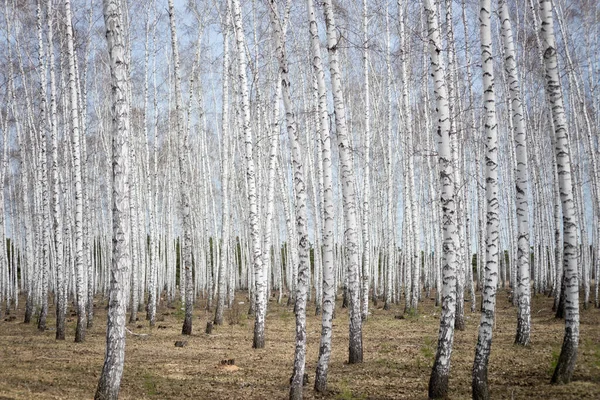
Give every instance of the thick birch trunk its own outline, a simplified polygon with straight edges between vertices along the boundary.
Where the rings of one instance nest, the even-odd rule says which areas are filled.
[[[483,77],[483,105],[485,113],[484,126],[487,139],[485,160],[486,168],[486,185],[485,189],[487,205],[486,210],[487,219],[486,242],[486,262],[485,267],[481,318],[472,375],[472,394],[474,399],[489,399],[487,380],[487,369],[491,346],[495,314],[496,292],[498,283],[499,245],[499,217],[498,176],[498,141],[494,85],[493,56],[491,32],[491,0],[480,0],[480,15],[479,13]]]
[[[335,294],[334,275],[334,212],[332,178],[331,142],[329,120],[327,104],[327,96],[324,70],[313,0],[307,0],[309,30],[311,42],[311,50],[314,72],[316,76],[318,96],[318,117],[321,136],[320,140],[322,145],[321,160],[323,168],[323,260],[322,283],[323,290],[322,309],[321,334],[318,361],[316,371],[315,390],[319,392],[325,392],[327,387],[327,378],[329,362],[331,356],[334,301]]]
[[[437,351],[429,382],[429,398],[446,398],[448,391],[448,382],[453,341],[456,306],[456,284],[458,235],[456,221],[456,212],[454,180],[455,176],[450,143],[450,113],[444,63],[441,53],[442,46],[437,12],[432,0],[425,0],[424,4],[428,27],[428,34],[431,63],[433,71],[438,123],[437,129],[439,162],[440,166],[443,243],[442,290],[442,308]]]
[[[298,267],[298,277],[295,300],[296,328],[296,341],[294,367],[291,379],[290,399],[302,398],[306,351],[306,310],[309,270],[309,250],[306,208],[306,191],[302,153],[301,151],[297,124],[291,101],[289,74],[287,57],[285,49],[285,32],[282,27],[275,0],[269,0],[269,7],[271,24],[275,41],[275,50],[279,64],[279,75],[281,82],[281,90],[286,116],[287,128],[290,144],[292,148],[292,158],[296,213],[296,225],[299,244],[291,243],[292,247],[298,245],[299,262]]]
[[[548,0],[540,0],[542,51],[544,59],[547,97],[552,113],[552,117],[554,125],[555,149],[563,217],[563,262],[564,273],[563,280],[565,296],[565,334],[560,356],[552,378],[552,383],[567,383],[571,380],[575,367],[579,338],[579,281],[577,271],[577,223],[575,214],[570,157],[566,119],[561,90],[557,52],[555,41],[552,11],[552,3]]]
[[[109,297],[109,306],[106,337],[107,342],[104,365],[95,396],[96,400],[117,399],[124,365],[125,351],[125,334],[127,293],[125,289],[129,275],[130,249],[129,187],[128,183],[129,173],[129,105],[128,90],[129,82],[122,14],[119,0],[103,0],[103,9],[110,60],[113,122],[112,129],[112,161],[113,171],[112,194],[113,239]]]

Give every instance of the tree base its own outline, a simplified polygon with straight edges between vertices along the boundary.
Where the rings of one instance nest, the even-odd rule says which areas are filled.
[[[261,349],[265,347],[265,342],[264,333],[260,333],[255,331],[254,334],[253,343],[252,348],[257,349]]]
[[[192,323],[191,318],[187,318],[186,316],[182,329],[182,334],[185,335],[191,335],[192,333]]]
[[[489,400],[489,394],[487,382],[487,366],[473,372],[472,389],[472,396],[473,400]]]
[[[575,367],[577,356],[578,343],[573,336],[571,328],[566,328],[565,337],[562,346],[561,351],[557,365],[552,376],[551,383],[556,384],[568,384],[571,380]]]
[[[85,338],[85,326],[86,324],[84,318],[83,319],[80,313],[78,316],[76,331],[75,337],[75,341],[76,343],[80,343],[84,342]]]
[[[446,399],[448,395],[448,383],[449,379],[448,374],[443,374],[434,367],[431,374],[429,382],[428,395],[429,399]]]

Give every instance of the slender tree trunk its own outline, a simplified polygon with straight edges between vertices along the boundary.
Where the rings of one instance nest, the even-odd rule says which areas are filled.
[[[229,246],[229,195],[228,191],[229,179],[229,139],[230,135],[229,128],[229,51],[230,15],[230,1],[228,0],[225,6],[225,10],[223,30],[223,69],[222,92],[222,139],[223,143],[222,150],[222,214],[221,237],[221,243],[219,246],[218,241],[213,241],[213,247],[219,256],[217,284],[217,305],[215,311],[214,323],[217,325],[222,325],[226,291],[226,279],[225,275],[226,269],[227,253]]]
[[[349,364],[361,363],[363,359],[362,328],[360,309],[359,264],[358,241],[357,204],[355,189],[355,178],[349,134],[346,123],[346,116],[340,68],[338,57],[338,35],[333,11],[332,0],[326,0],[324,5],[325,19],[327,30],[327,45],[329,57],[332,90],[334,103],[337,139],[338,143],[343,203],[343,208],[345,227],[344,235],[345,249],[347,253],[347,270],[349,305]]]
[[[517,265],[517,287],[512,290],[517,292],[516,295],[518,301],[517,331],[515,343],[525,346],[529,344],[530,334],[530,290],[529,267],[530,250],[529,237],[529,223],[528,218],[529,214],[528,197],[529,188],[527,178],[528,167],[525,125],[525,119],[520,88],[520,84],[513,38],[512,28],[507,4],[505,0],[500,0],[499,3],[502,28],[502,38],[505,54],[504,65],[509,82],[510,103],[513,123],[515,130],[515,146],[517,169],[516,194],[517,210],[518,246]]]
[[[73,168],[73,173],[75,189],[75,258],[77,304],[77,324],[75,342],[83,342],[85,338],[87,322],[86,311],[86,303],[87,297],[85,283],[85,278],[83,246],[83,199],[81,169],[80,134],[77,86],[76,83],[76,75],[73,30],[70,0],[65,0],[65,8],[67,44],[67,53],[69,69],[69,78],[68,82],[69,88],[72,136]]]
[[[190,183],[191,172],[189,166],[189,136],[187,131],[184,127],[180,69],[179,53],[177,35],[175,21],[175,13],[173,0],[169,0],[168,4],[169,8],[169,16],[175,78],[176,127],[180,145],[178,153],[180,183],[179,190],[180,190],[183,234],[180,238],[180,248],[182,255],[180,263],[181,277],[184,277],[185,284],[182,290],[185,302],[185,316],[182,328],[182,334],[190,336],[192,332],[193,310],[194,297],[193,292],[192,257],[191,251],[192,243],[192,227],[190,197]]]
[[[248,87],[248,82],[246,70],[247,66],[245,36],[242,21],[241,9],[239,0],[232,0],[232,11],[238,58],[238,71],[241,89],[242,115],[242,125],[245,145],[246,173],[248,187],[249,217],[250,232],[252,255],[251,259],[254,267],[256,309],[254,331],[253,348],[263,348],[265,341],[266,287],[266,283],[263,277],[263,265],[260,235],[260,223],[258,213],[256,176],[254,156],[254,147],[250,115],[250,101]]]
[[[157,212],[158,192],[158,121],[159,123],[156,75],[156,26],[154,26],[152,39],[154,52],[153,61],[153,105],[154,115],[153,164],[152,177],[147,184],[149,188],[150,214],[150,227],[154,232],[151,233],[150,240],[151,251],[150,262],[148,273],[148,286],[147,284],[148,296],[146,318],[149,322],[149,326],[153,327],[156,321],[157,273],[159,264],[162,265],[159,255],[160,240],[158,240],[159,225]],[[153,6],[156,7],[156,2],[153,0]],[[164,251],[161,258],[165,258]],[[149,141],[149,137],[145,140]]]
[[[370,127],[371,117],[369,77],[369,51],[368,28],[368,13],[367,0],[363,0],[363,66],[365,106],[364,115],[364,131],[363,133],[365,142],[364,155],[365,159],[363,199],[363,242],[364,246],[363,250],[362,267],[362,301],[361,314],[363,322],[367,320],[369,313],[368,309],[369,305],[369,291],[371,255],[371,241],[370,224],[371,220],[370,203],[371,194],[370,171],[371,162],[370,153],[371,134]]]
[[[40,102],[40,152],[39,156],[40,162],[40,173],[42,193],[42,240],[41,265],[42,269],[41,296],[42,305],[38,320],[38,329],[42,331],[46,330],[46,321],[48,310],[48,290],[50,269],[49,264],[49,225],[48,216],[49,216],[47,156],[48,127],[47,102],[47,68],[42,29],[42,17],[41,0],[38,0],[37,7],[37,25],[39,49],[39,61],[42,68],[41,79]]]

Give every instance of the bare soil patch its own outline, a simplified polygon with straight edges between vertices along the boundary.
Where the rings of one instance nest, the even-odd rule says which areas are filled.
[[[121,389],[121,399],[287,399],[294,349],[294,314],[290,308],[270,300],[266,331],[266,349],[251,349],[253,318],[246,316],[248,302],[244,293],[238,293],[234,309],[226,311],[233,314],[238,323],[214,326],[211,336],[204,333],[206,324],[213,316],[205,310],[205,301],[199,300],[195,307],[194,334],[187,337],[180,335],[184,312],[178,307],[173,309],[161,304],[157,315],[161,320],[154,329],[149,328],[144,313],[140,313],[140,321],[127,327],[137,335],[127,334],[126,363]],[[333,351],[329,372],[329,393],[321,396],[312,390],[320,336],[320,316],[314,316],[314,302],[308,307],[307,328],[308,345],[306,369],[310,379],[304,393],[306,399],[426,399],[430,371],[436,348],[440,311],[431,299],[423,298],[417,316],[406,315],[401,319],[394,318],[402,313],[402,305],[397,305],[387,312],[371,305],[372,314],[363,327],[364,364],[347,365],[348,327],[347,310],[341,308],[341,295],[334,322]],[[559,353],[564,331],[564,321],[555,319],[551,310],[552,300],[540,294],[532,299],[532,338],[530,347],[524,348],[513,345],[516,326],[516,309],[510,305],[505,290],[498,293],[497,319],[488,374],[492,399],[600,399],[600,309],[581,310],[581,339],[574,381],[567,385],[549,385],[550,378]],[[76,317],[68,317],[67,341],[57,342],[53,328],[40,333],[34,324],[23,324],[23,300],[14,320],[0,320],[0,399],[93,399],[104,356],[106,315],[105,300],[96,298],[94,327],[88,331],[86,343],[73,343]],[[470,399],[471,372],[480,313],[471,314],[466,303],[466,330],[456,332],[450,383],[450,397],[454,399]],[[51,306],[48,327],[54,327],[54,310]],[[174,341],[188,341],[184,347],[174,347]],[[234,365],[223,365],[221,360],[235,360]]]

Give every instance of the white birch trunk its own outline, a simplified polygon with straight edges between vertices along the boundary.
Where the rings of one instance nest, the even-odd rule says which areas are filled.
[[[77,304],[77,324],[75,342],[81,342],[85,340],[87,322],[86,309],[86,303],[87,297],[85,283],[85,279],[83,245],[83,199],[81,169],[80,136],[80,132],[78,102],[76,79],[74,44],[73,31],[70,0],[65,0],[65,8],[67,44],[67,53],[69,69],[69,75],[68,80],[70,104],[72,136],[72,149],[75,204],[75,219],[74,223],[75,229],[75,261]]]
[[[571,380],[575,367],[579,338],[579,281],[577,271],[577,223],[575,214],[570,157],[566,119],[561,90],[557,52],[555,41],[552,11],[552,3],[548,0],[540,0],[542,52],[544,59],[547,97],[552,113],[555,141],[555,149],[563,217],[563,256],[565,304],[565,334],[560,356],[552,378],[552,383],[567,383]]]
[[[490,16],[491,12],[491,0],[480,0],[480,15],[479,13],[483,79],[483,104],[485,115],[484,126],[487,139],[485,160],[486,168],[485,179],[487,225],[486,238],[486,262],[485,267],[481,318],[472,375],[472,394],[474,399],[489,399],[487,380],[487,368],[491,348],[493,327],[495,316],[496,291],[498,283],[499,244],[499,217],[498,176],[498,141],[494,84],[493,57]]]
[[[222,139],[223,143],[222,150],[222,214],[221,237],[221,244],[219,245],[218,240],[213,240],[213,248],[219,256],[218,272],[217,277],[217,305],[215,311],[214,323],[217,325],[222,325],[226,291],[226,279],[225,275],[226,269],[227,250],[229,246],[229,195],[228,191],[229,181],[229,143],[230,138],[229,125],[229,40],[231,12],[230,1],[226,1],[223,31],[223,67],[222,90]]]
[[[454,334],[454,327],[456,307],[456,284],[458,235],[456,221],[456,212],[454,180],[455,176],[450,143],[450,113],[444,61],[441,54],[442,45],[437,12],[433,0],[425,0],[424,6],[427,19],[430,55],[433,72],[438,122],[437,130],[441,185],[443,248],[442,283],[442,308],[437,351],[429,382],[429,398],[443,398],[447,396],[451,357]]]
[[[125,289],[129,277],[130,247],[129,184],[129,114],[129,76],[124,35],[123,18],[119,0],[103,0],[103,9],[110,60],[112,103],[112,166],[113,170],[112,197],[113,238],[109,296],[109,305],[106,337],[107,341],[105,359],[94,400],[114,399],[118,398],[125,357],[125,334],[127,293]]]
[[[348,265],[347,270],[349,305],[349,356],[348,360],[350,364],[363,362],[362,325],[360,309],[359,264],[358,241],[357,203],[355,191],[355,177],[352,159],[352,152],[349,142],[350,137],[346,122],[346,116],[340,68],[338,57],[338,35],[331,0],[326,0],[324,5],[325,11],[325,19],[327,30],[327,45],[329,57],[332,90],[335,113],[336,131],[339,151],[340,171],[342,188],[344,223],[345,221],[344,239]]]
[[[307,0],[309,31],[311,43],[311,50],[314,72],[316,76],[318,96],[318,118],[321,137],[321,159],[323,171],[323,254],[322,289],[323,296],[322,303],[321,336],[314,389],[322,394],[327,388],[327,378],[329,362],[331,356],[334,301],[335,296],[334,273],[334,213],[332,175],[331,142],[329,120],[327,104],[327,95],[323,63],[313,0]]]
[[[266,286],[263,276],[263,265],[260,235],[260,223],[258,213],[256,179],[254,156],[254,147],[250,115],[250,101],[248,87],[248,80],[246,70],[247,66],[245,36],[242,21],[241,9],[239,0],[232,0],[232,12],[237,49],[238,63],[238,71],[241,89],[242,115],[242,123],[245,147],[246,173],[248,184],[249,220],[252,254],[251,258],[254,270],[255,283],[256,287],[255,292],[256,305],[253,346],[255,348],[263,348],[265,340]]]
[[[48,311],[48,300],[49,278],[50,271],[49,262],[49,223],[48,218],[49,214],[47,156],[48,127],[47,92],[47,68],[42,31],[41,1],[38,0],[37,7],[37,23],[39,54],[39,60],[42,70],[41,75],[40,106],[40,152],[39,157],[40,161],[39,170],[41,180],[40,184],[42,191],[41,195],[42,199],[42,242],[41,265],[42,269],[41,296],[42,305],[38,320],[38,329],[42,331],[46,330],[46,319]]]
[[[512,26],[508,10],[508,6],[505,0],[499,0],[500,18],[502,26],[502,41],[505,53],[504,65],[508,78],[511,110],[513,123],[515,131],[515,146],[517,170],[516,192],[518,241],[517,268],[517,287],[512,289],[517,292],[518,306],[517,329],[515,343],[525,346],[529,344],[530,332],[530,290],[529,267],[530,252],[529,233],[529,212],[528,199],[529,187],[527,179],[528,166],[525,124],[525,119],[520,88],[520,83],[513,39]]]
[[[298,278],[296,288],[295,305],[294,309],[296,317],[296,336],[295,357],[290,390],[290,399],[297,399],[302,398],[306,351],[306,310],[309,270],[309,248],[306,209],[306,190],[303,161],[296,119],[291,100],[288,62],[285,47],[285,32],[282,27],[275,0],[269,0],[269,8],[271,24],[275,43],[275,50],[279,63],[279,75],[281,82],[281,89],[284,106],[286,113],[287,130],[292,151],[292,166],[295,196],[296,218],[296,226],[298,238],[298,242],[291,243],[292,246],[298,246]]]
[[[371,254],[370,225],[371,221],[370,202],[371,191],[370,172],[371,161],[370,154],[371,134],[370,125],[371,121],[369,75],[369,51],[368,28],[368,13],[367,0],[363,0],[363,67],[364,89],[364,130],[363,134],[365,142],[364,146],[364,156],[365,160],[364,165],[363,212],[363,245],[364,243],[362,262],[362,283],[361,292],[362,296],[361,317],[363,321],[367,320],[369,313],[368,309],[369,305],[369,288],[371,264]]]
[[[189,166],[189,136],[187,131],[184,126],[180,68],[180,64],[177,35],[175,21],[175,13],[173,0],[169,0],[168,4],[169,10],[169,15],[175,82],[176,125],[177,135],[180,145],[178,149],[178,158],[180,183],[179,188],[181,200],[181,208],[182,234],[180,237],[180,252],[181,250],[180,266],[181,270],[180,277],[184,278],[184,287],[181,288],[185,305],[185,316],[182,328],[182,334],[187,335],[191,335],[192,331],[193,309],[194,298],[193,293],[192,264],[192,256],[191,252],[192,242],[192,229],[190,195],[190,183],[191,172]]]

